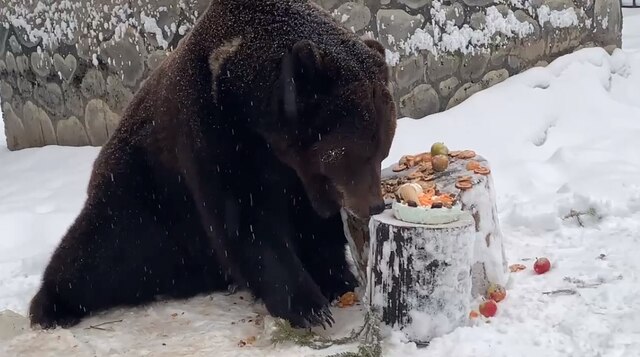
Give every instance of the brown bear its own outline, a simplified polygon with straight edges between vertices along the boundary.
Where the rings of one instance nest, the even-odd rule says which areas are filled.
[[[33,327],[73,326],[86,315],[116,306],[145,304],[161,297],[183,298],[239,285],[263,301],[271,315],[287,319],[295,326],[324,325],[333,321],[328,306],[332,299],[355,286],[345,255],[345,237],[339,209],[343,208],[364,219],[385,209],[380,189],[380,162],[387,156],[395,130],[396,110],[388,86],[388,71],[382,46],[374,40],[362,40],[339,24],[326,12],[307,0],[214,0],[176,50],[152,73],[125,110],[120,125],[95,160],[85,206],[56,249],[44,273],[40,289],[31,302],[30,317]]]

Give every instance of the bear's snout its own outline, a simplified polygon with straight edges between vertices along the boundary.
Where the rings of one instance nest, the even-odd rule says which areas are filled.
[[[371,206],[369,210],[369,215],[371,216],[376,215],[381,213],[385,210],[385,206],[384,202],[379,202],[381,203],[375,203],[377,204]]]

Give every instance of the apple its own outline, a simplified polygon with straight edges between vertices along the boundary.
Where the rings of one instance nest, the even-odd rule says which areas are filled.
[[[488,289],[487,292],[487,297],[490,299],[494,300],[495,302],[499,302],[505,299],[506,297],[506,291],[504,287],[499,284],[491,284]]]
[[[438,154],[438,155],[433,156],[431,161],[433,170],[437,172],[441,172],[445,171],[448,167],[449,163],[449,159],[448,156],[442,154]]]
[[[537,258],[533,266],[534,271],[538,274],[543,274],[549,271],[551,267],[551,263],[550,262],[547,258],[543,257],[541,258]]]
[[[432,156],[441,155],[448,155],[449,151],[445,144],[441,142],[437,142],[432,145],[430,152]]]
[[[493,300],[486,300],[479,305],[479,313],[486,317],[494,317],[497,311],[497,303]]]

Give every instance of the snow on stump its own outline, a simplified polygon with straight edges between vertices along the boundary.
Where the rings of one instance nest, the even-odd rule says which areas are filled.
[[[457,223],[427,228],[419,224],[409,224],[397,220],[392,224],[388,223],[393,216],[390,209],[368,221],[360,220],[343,211],[345,231],[361,285],[366,287],[368,292],[365,297],[371,305],[387,306],[388,311],[397,310],[396,314],[405,314],[393,317],[389,311],[383,321],[402,324],[407,322],[408,311],[402,311],[404,304],[416,309],[416,314],[435,312],[420,309],[429,307],[430,301],[407,303],[407,299],[418,299],[425,293],[417,291],[404,292],[407,296],[398,295],[400,290],[395,292],[387,291],[385,296],[371,295],[382,286],[398,289],[421,289],[437,295],[448,294],[451,301],[440,300],[442,310],[453,311],[461,306],[458,299],[471,299],[484,294],[491,283],[506,285],[509,274],[497,212],[494,187],[489,162],[471,150],[449,152],[446,168],[434,170],[432,156],[427,153],[405,156],[397,164],[382,170],[382,190],[389,208],[398,198],[397,189],[407,183],[415,183],[427,190],[431,189],[455,196],[456,207],[471,217],[471,229],[473,234],[467,242],[471,247],[471,253],[467,260],[464,255],[468,248],[460,243],[466,229],[463,223],[467,221],[464,214]],[[449,252],[451,261],[462,265],[450,268],[470,271],[471,287],[464,297],[458,295],[447,281],[449,272],[442,273],[443,281],[427,274],[430,262],[442,259],[432,256],[438,252]],[[396,266],[386,272],[384,254],[407,258],[407,249],[411,249],[412,259],[423,260],[409,264],[403,262],[402,269]],[[455,324],[454,317],[450,315],[439,322],[440,316],[432,315],[431,320],[434,325],[441,324],[446,330],[449,323]],[[431,280],[423,280],[434,285],[430,287],[415,285],[415,279],[426,279],[427,275]],[[402,279],[414,279],[412,285]],[[432,241],[441,239],[440,245]],[[466,277],[458,276],[463,282]],[[380,252],[381,247],[388,250]],[[439,292],[436,288],[445,289]]]
[[[385,212],[372,218],[369,227],[371,234],[369,281],[367,285],[367,299],[370,304],[382,313],[382,321],[389,326],[400,328],[410,340],[419,343],[426,343],[434,338],[450,332],[467,321],[470,309],[472,284],[470,271],[475,234],[475,224],[471,215],[464,211],[456,222],[434,225],[421,225],[399,221],[389,209]]]

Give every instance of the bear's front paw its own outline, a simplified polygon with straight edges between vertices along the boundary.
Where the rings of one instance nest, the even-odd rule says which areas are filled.
[[[329,301],[333,301],[348,292],[353,292],[358,286],[358,281],[351,271],[347,268],[344,268],[340,274],[334,274],[322,279],[318,279],[318,284],[323,294]]]
[[[307,289],[294,292],[289,292],[286,297],[273,299],[265,298],[267,308],[272,315],[278,317],[285,319],[294,327],[299,328],[307,328],[317,326],[321,326],[326,329],[327,324],[330,328],[335,322],[329,309],[329,301],[320,293],[319,289]]]
[[[314,301],[307,300],[302,302],[301,299],[292,298],[291,309],[285,313],[282,317],[288,320],[294,328],[308,328],[316,326],[321,326],[326,329],[327,325],[330,327],[335,323],[335,321],[329,308],[329,302],[323,297]]]

